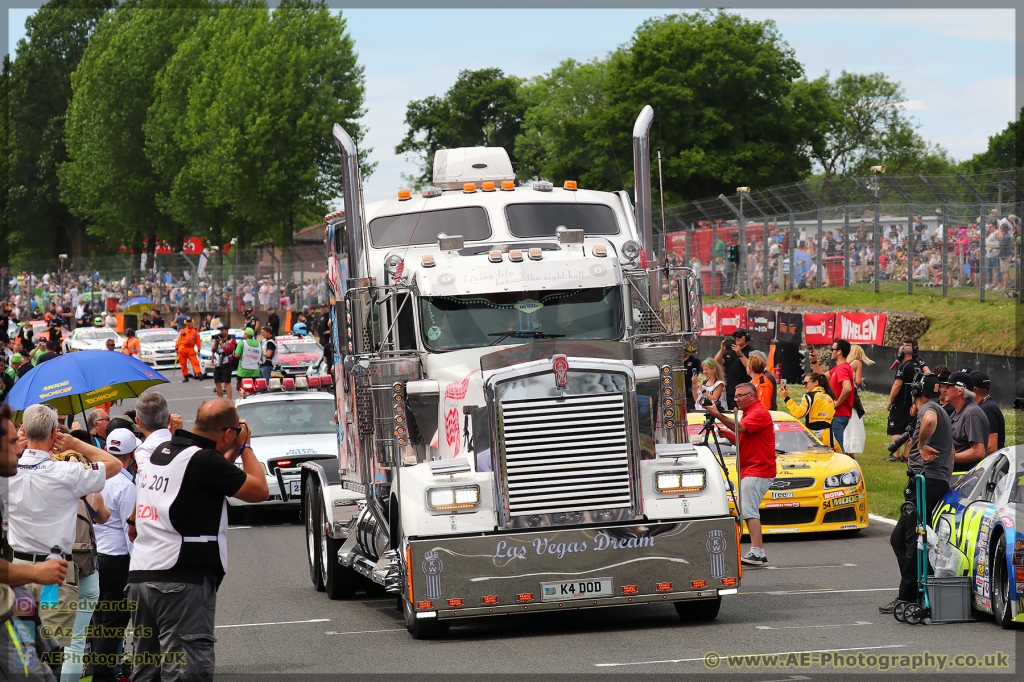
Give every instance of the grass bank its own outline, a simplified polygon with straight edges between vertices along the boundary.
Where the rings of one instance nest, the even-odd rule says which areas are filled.
[[[1000,300],[981,302],[976,299],[944,297],[930,293],[907,295],[856,289],[828,288],[800,290],[763,296],[758,299],[797,305],[803,304],[841,308],[868,308],[921,313],[930,319],[930,329],[919,341],[921,349],[985,353],[1003,355],[1024,355],[1024,317],[1018,315],[1018,304],[1003,297],[1000,292],[991,292],[994,298],[997,293]]]

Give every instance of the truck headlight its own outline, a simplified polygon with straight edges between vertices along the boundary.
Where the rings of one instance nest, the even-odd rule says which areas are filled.
[[[690,470],[688,471],[665,471],[656,473],[655,484],[657,491],[661,493],[696,492],[704,489],[706,485],[706,472],[702,470]]]
[[[428,507],[433,510],[449,510],[473,508],[480,504],[480,489],[478,485],[469,486],[434,488],[427,489],[426,494]]]
[[[860,473],[858,469],[853,469],[842,473],[826,477],[824,484],[824,489],[853,486],[858,484],[860,480]]]

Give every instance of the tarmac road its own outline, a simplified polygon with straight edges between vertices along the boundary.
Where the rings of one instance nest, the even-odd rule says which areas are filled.
[[[920,673],[935,673],[940,661],[924,655],[972,655],[1002,667],[951,670],[953,660],[945,662],[945,672],[1011,673],[1016,669],[1015,632],[1001,630],[990,618],[970,623],[923,626],[902,625],[876,608],[894,598],[899,577],[888,540],[891,527],[878,522],[856,535],[768,536],[766,548],[771,567],[745,569],[739,594],[725,597],[717,620],[699,625],[683,624],[672,606],[665,604],[456,620],[447,636],[437,641],[414,641],[407,633],[394,596],[373,590],[348,601],[332,601],[314,590],[308,578],[303,529],[296,512],[261,509],[250,512],[244,526],[229,527],[229,569],[217,596],[217,674],[282,676],[334,673],[565,673],[633,675],[639,673],[761,672],[757,680],[819,679],[838,673],[877,672],[886,664],[879,656],[901,656]],[[199,402],[212,394],[212,381],[181,383],[179,373],[161,390],[189,426]],[[724,657],[739,654],[772,654],[807,652],[781,661],[790,667],[757,665],[742,669]],[[131,407],[128,400],[115,413]],[[823,654],[832,658],[822,666]]]

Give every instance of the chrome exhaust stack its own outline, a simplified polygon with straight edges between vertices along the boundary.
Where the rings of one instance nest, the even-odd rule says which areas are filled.
[[[654,117],[654,111],[650,105],[645,105],[635,122],[633,132],[634,190],[635,220],[640,241],[650,263],[655,261],[653,234],[652,196],[650,169],[650,142],[649,135]],[[660,290],[656,275],[649,277],[649,302],[653,307],[660,302]]]
[[[371,277],[366,237],[365,212],[363,202],[363,190],[360,173],[357,147],[352,137],[338,124],[333,124],[332,135],[341,156],[342,162],[343,197],[346,231],[346,244],[348,252],[348,278]]]

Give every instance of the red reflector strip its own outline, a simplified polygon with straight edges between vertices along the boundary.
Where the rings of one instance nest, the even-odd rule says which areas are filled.
[[[665,592],[672,591],[674,585],[670,582],[656,583],[656,590]]]
[[[638,592],[638,586],[634,585],[625,585],[621,587],[621,592],[624,594],[634,594]]]
[[[705,589],[707,586],[707,580],[695,580],[690,582],[690,589]]]
[[[534,600],[534,595],[531,593],[522,593],[517,595],[517,601],[522,602],[530,602]]]
[[[455,598],[453,599],[447,599],[447,607],[463,607],[463,600],[460,598]]]
[[[495,595],[482,596],[482,605],[494,605],[498,603],[498,597]]]
[[[726,587],[736,586],[738,583],[738,578],[731,577],[721,579],[721,586]]]
[[[432,609],[433,605],[432,601],[417,601],[416,604],[417,609]]]

